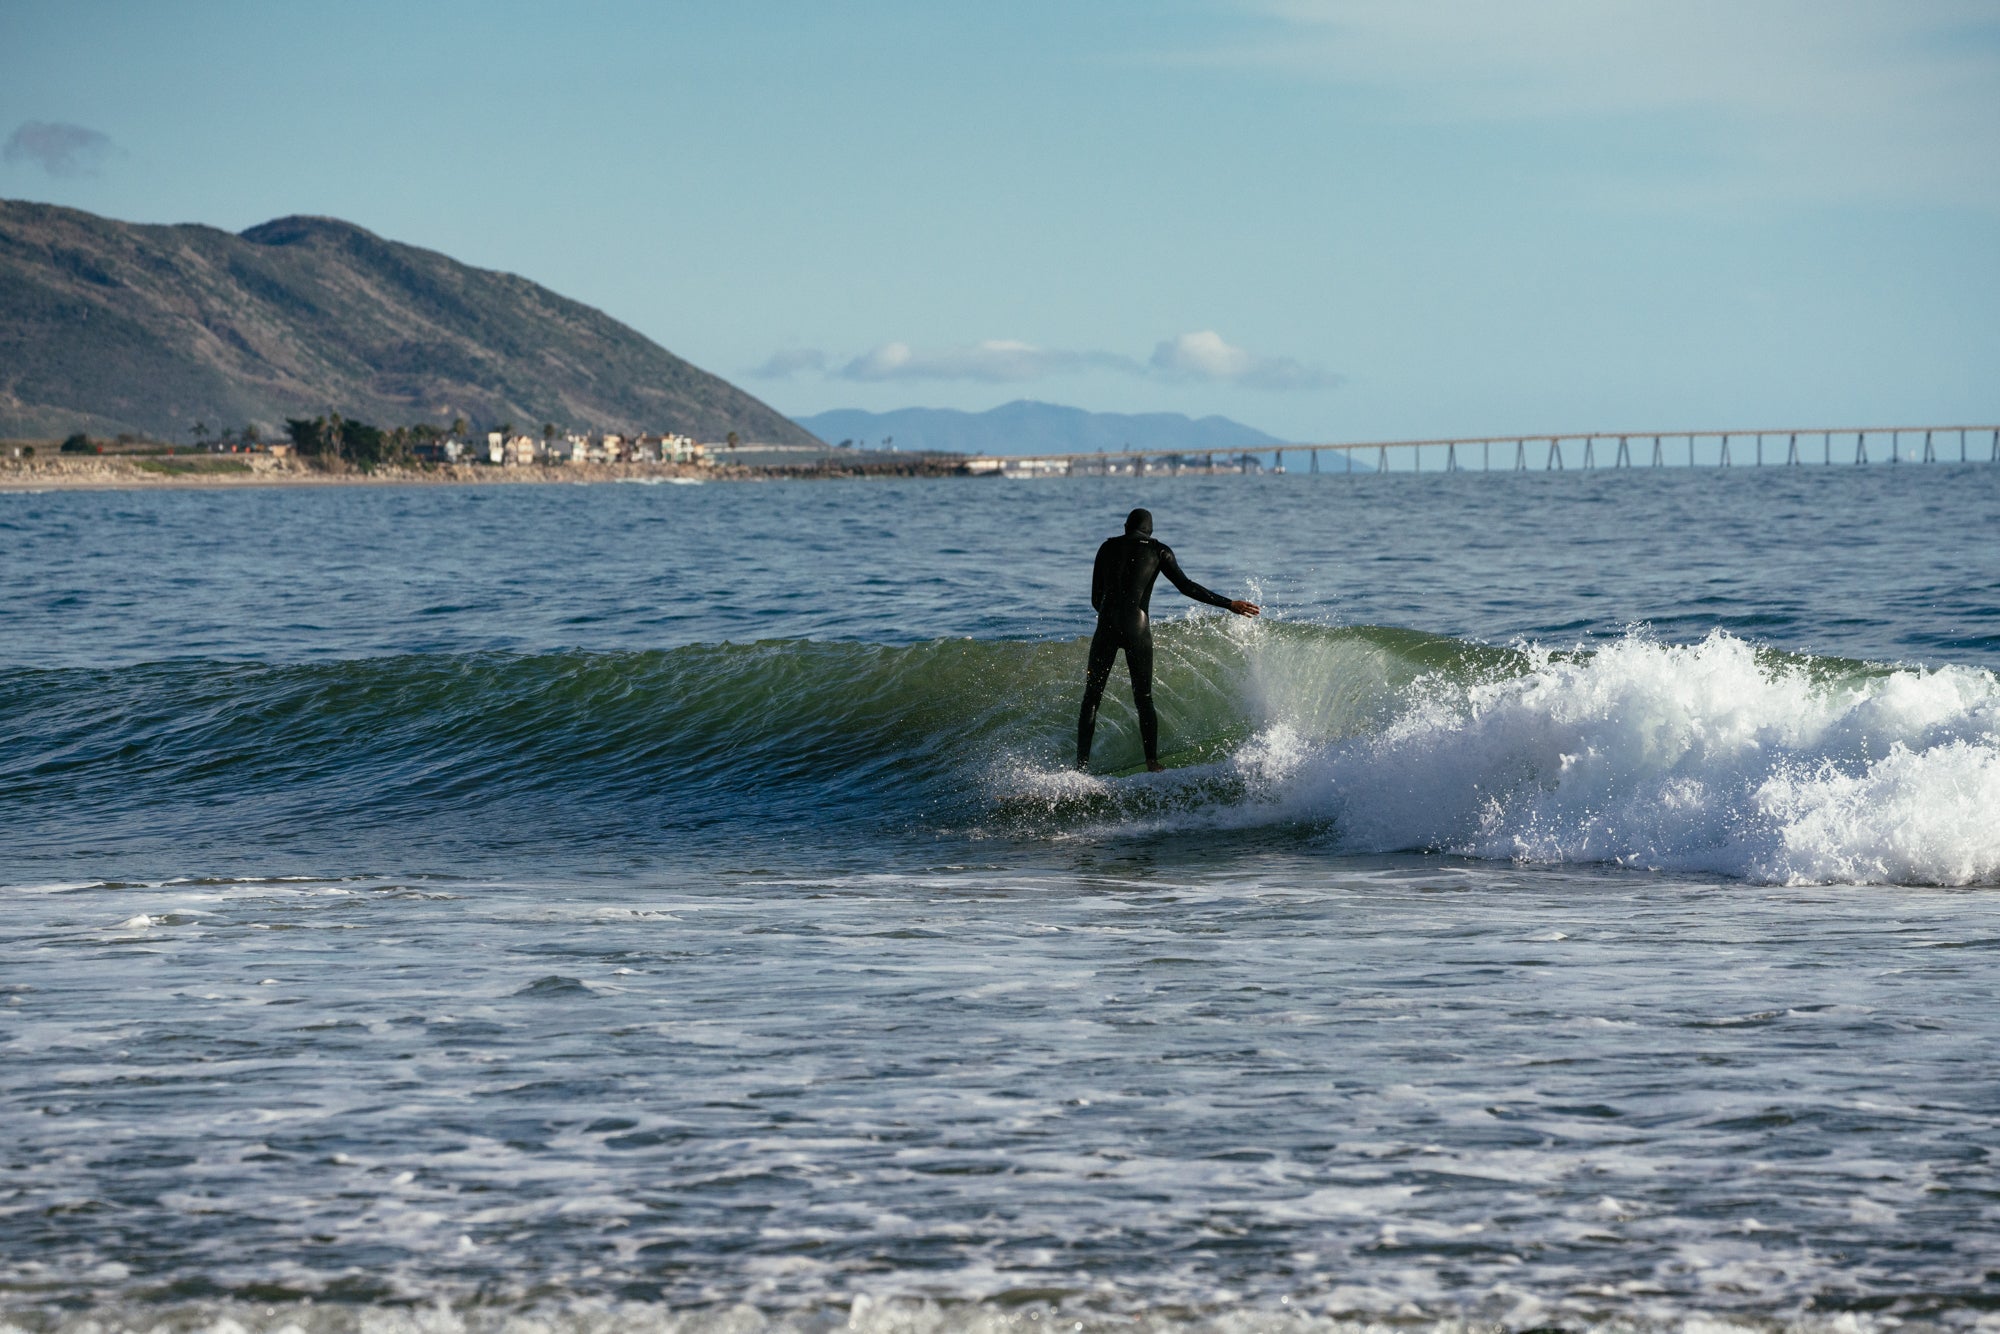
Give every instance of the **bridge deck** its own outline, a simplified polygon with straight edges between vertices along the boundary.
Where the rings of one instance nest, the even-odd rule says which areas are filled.
[[[1202,466],[1213,470],[1216,458],[1244,460],[1302,452],[1311,456],[1315,468],[1320,454],[1375,451],[1385,463],[1389,451],[1446,450],[1448,470],[1463,470],[1456,457],[1458,449],[1481,446],[1483,463],[1490,466],[1492,445],[1516,446],[1512,470],[1526,467],[1527,446],[1546,447],[1549,452],[1543,468],[1564,469],[1563,444],[1580,442],[1585,446],[1579,467],[1595,468],[1595,446],[1616,446],[1612,467],[1636,466],[1631,456],[1634,441],[1650,447],[1649,466],[1664,466],[1667,443],[1684,444],[1687,462],[1692,465],[1696,441],[1720,442],[1719,466],[1733,466],[1730,445],[1735,440],[1754,450],[1754,462],[1762,465],[1765,442],[1775,439],[1785,447],[1785,464],[1802,464],[1804,447],[1818,443],[1823,462],[1832,462],[1836,442],[1844,452],[1851,443],[1854,463],[1869,463],[1868,443],[1888,446],[1887,462],[1903,462],[1905,437],[1910,437],[1908,461],[1940,461],[1940,437],[1955,437],[1959,461],[1972,461],[1970,446],[1976,437],[1988,446],[1985,461],[2000,462],[2000,425],[1955,425],[1854,427],[1793,429],[1582,432],[1350,442],[1305,442],[1213,449],[1163,448],[977,456],[969,462],[975,471],[1054,470],[1055,466],[1100,465],[1123,461],[1207,460]],[[1915,452],[1920,437],[1922,456]]]

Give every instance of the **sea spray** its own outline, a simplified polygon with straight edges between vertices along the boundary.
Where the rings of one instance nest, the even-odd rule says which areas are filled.
[[[1261,818],[1328,822],[1333,846],[1348,853],[1423,850],[1544,863],[1593,862],[1712,872],[1776,882],[1855,881],[1938,884],[1994,883],[2000,874],[2000,686],[1989,672],[1963,668],[1891,671],[1769,654],[1719,631],[1694,645],[1666,645],[1637,632],[1585,655],[1531,650],[1524,672],[1497,680],[1431,673],[1403,689],[1397,714],[1379,732],[1306,744],[1292,720],[1274,721],[1232,761],[1259,779]]]

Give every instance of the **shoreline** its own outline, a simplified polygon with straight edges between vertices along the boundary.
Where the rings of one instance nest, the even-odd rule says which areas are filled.
[[[294,460],[261,456],[191,455],[135,458],[112,456],[0,460],[0,494],[79,490],[226,489],[300,486],[577,485],[642,482],[668,483],[802,481],[876,477],[948,477],[964,475],[959,463],[913,456],[907,463],[777,467],[723,463],[707,465],[640,463],[534,464],[503,466],[460,463],[420,467],[387,466],[364,472],[357,469],[323,470]]]

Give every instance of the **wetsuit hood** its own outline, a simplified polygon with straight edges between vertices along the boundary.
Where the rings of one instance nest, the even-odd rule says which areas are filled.
[[[1126,535],[1150,536],[1153,529],[1152,515],[1148,509],[1136,508],[1128,516],[1125,523]]]

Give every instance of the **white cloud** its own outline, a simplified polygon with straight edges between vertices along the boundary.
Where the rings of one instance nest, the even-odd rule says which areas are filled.
[[[1017,340],[987,340],[975,344],[927,351],[918,350],[903,342],[886,342],[851,360],[837,372],[840,377],[860,381],[915,379],[1014,382],[1091,369],[1131,370],[1136,368],[1130,359],[1112,353],[1044,348]]]
[[[1982,0],[1509,0],[1247,0],[1243,8],[1279,25],[1273,39],[1188,57],[1195,61],[1288,70],[1378,90],[1401,118],[1451,121],[1678,116],[1680,133],[1725,172],[1728,190],[1743,195],[2000,205],[2000,172],[1994,168],[1994,145],[2000,142],[2000,5]]]
[[[1170,379],[1228,382],[1264,389],[1297,389],[1329,387],[1339,382],[1338,377],[1290,358],[1257,355],[1230,344],[1214,331],[1187,332],[1157,345],[1148,364],[1154,371]]]
[[[1291,358],[1259,355],[1232,345],[1212,330],[1182,334],[1158,344],[1148,362],[1112,351],[1047,348],[1021,341],[999,339],[938,349],[920,349],[900,341],[885,342],[839,365],[822,350],[793,348],[776,352],[750,376],[780,380],[807,372],[860,382],[911,380],[968,381],[991,383],[1025,382],[1060,375],[1099,371],[1178,382],[1232,383],[1259,389],[1284,390],[1324,388],[1339,384],[1339,377]]]
[[[0,159],[8,163],[29,162],[39,165],[49,176],[64,177],[95,175],[103,162],[115,150],[112,140],[101,132],[74,124],[29,121],[19,126],[0,151]]]

